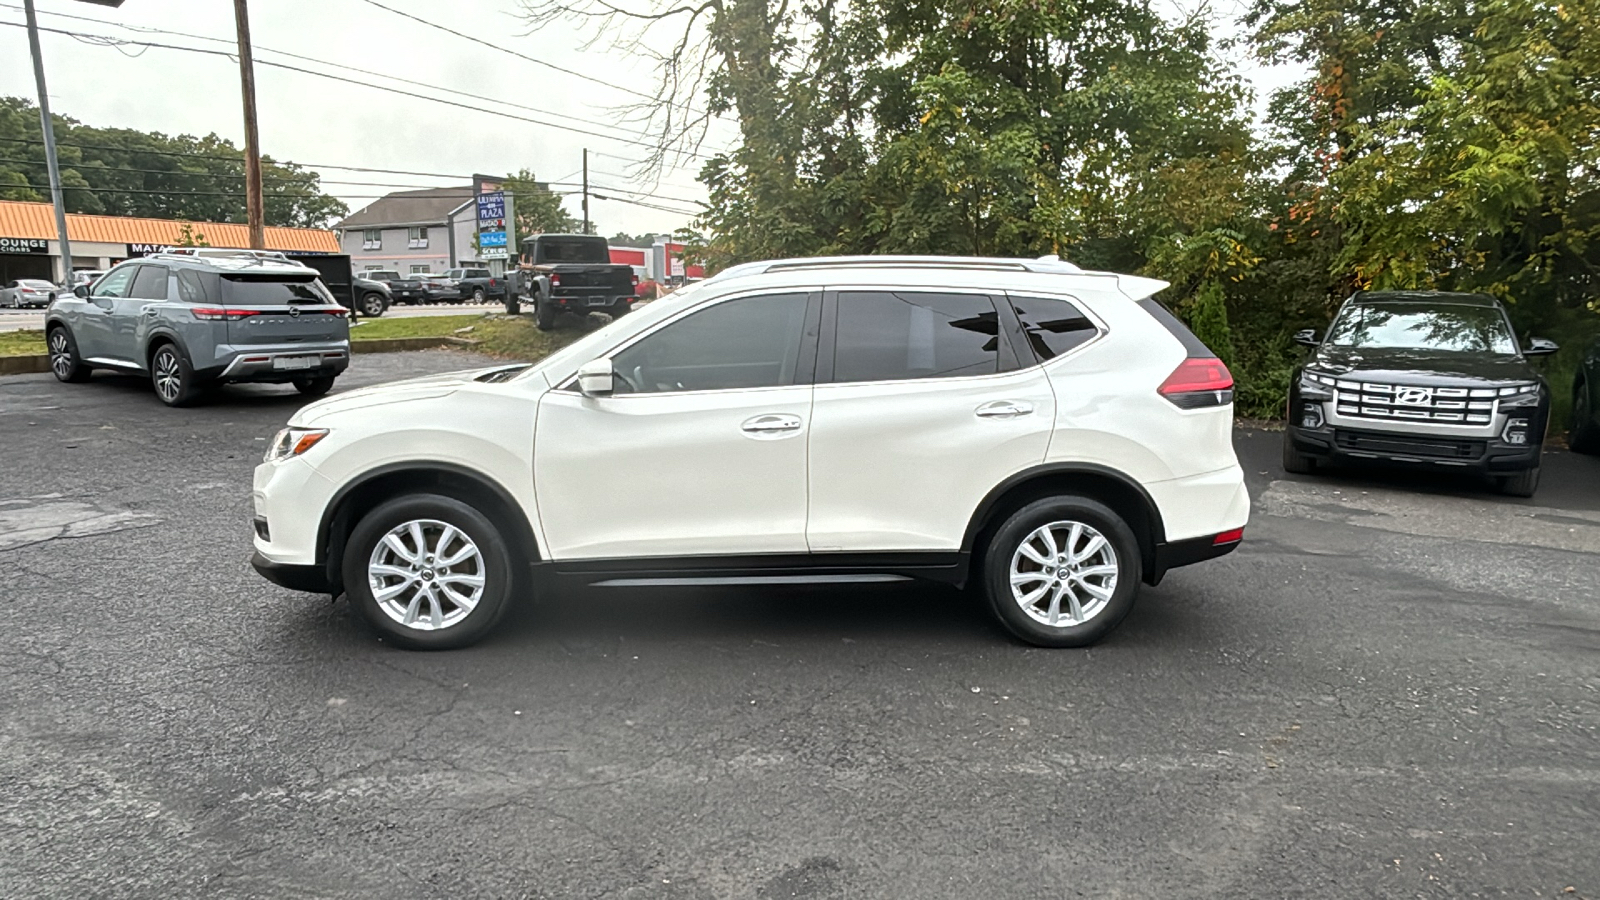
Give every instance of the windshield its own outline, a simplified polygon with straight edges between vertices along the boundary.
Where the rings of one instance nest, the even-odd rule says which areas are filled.
[[[1447,352],[1515,354],[1518,347],[1502,312],[1498,308],[1477,306],[1387,303],[1372,305],[1355,305],[1347,307],[1330,328],[1327,341],[1332,346],[1356,348],[1411,349]]]

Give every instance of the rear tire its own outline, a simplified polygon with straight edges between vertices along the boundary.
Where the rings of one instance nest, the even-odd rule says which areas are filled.
[[[1290,433],[1286,430],[1283,437],[1282,450],[1282,467],[1287,473],[1304,475],[1314,473],[1317,467],[1317,460],[1296,450]]]
[[[483,288],[477,287],[472,292],[471,299],[476,304],[482,304],[486,302],[486,294]]]
[[[1569,448],[1575,452],[1593,455],[1600,455],[1600,427],[1596,426],[1597,411],[1594,405],[1594,398],[1586,378],[1580,380],[1574,389],[1572,409],[1571,413],[1573,424],[1569,432]]]
[[[191,404],[199,393],[198,380],[185,355],[173,343],[162,343],[150,357],[150,372],[154,391],[159,400],[169,407],[182,407]]]
[[[1529,469],[1507,476],[1500,476],[1496,478],[1496,483],[1500,492],[1508,496],[1527,498],[1533,497],[1539,484],[1541,470],[1539,466],[1535,466]]]
[[[516,582],[508,544],[497,525],[473,506],[453,498],[431,494],[416,494],[391,500],[365,514],[350,535],[341,567],[347,596],[370,627],[387,642],[411,649],[453,649],[468,646],[484,638],[509,608]],[[458,562],[441,565],[441,560],[465,556]]]
[[[612,304],[608,311],[613,319],[619,318],[631,311],[632,305],[626,300],[621,300]]]
[[[557,312],[552,303],[540,300],[536,308],[536,325],[539,330],[546,331],[554,330],[556,324]]]
[[[993,612],[1006,629],[1023,641],[1041,647],[1079,647],[1093,644],[1106,635],[1131,611],[1142,574],[1142,560],[1138,539],[1120,515],[1096,500],[1066,494],[1035,501],[1011,514],[988,540],[983,557],[982,581]]]
[[[50,329],[47,341],[52,372],[58,380],[67,383],[82,383],[90,379],[91,368],[84,363],[79,355],[74,338],[65,325],[58,325]]]
[[[311,397],[319,397],[327,394],[334,385],[336,376],[322,376],[318,377],[294,380],[294,387],[303,395]]]

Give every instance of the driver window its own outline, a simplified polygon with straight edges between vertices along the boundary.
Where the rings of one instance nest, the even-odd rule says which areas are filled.
[[[92,291],[93,296],[113,298],[119,298],[127,296],[129,282],[137,266],[130,266],[114,270],[101,278]]]
[[[720,303],[667,325],[613,357],[616,393],[645,393],[739,389],[795,385],[808,299],[806,292],[745,297]]]

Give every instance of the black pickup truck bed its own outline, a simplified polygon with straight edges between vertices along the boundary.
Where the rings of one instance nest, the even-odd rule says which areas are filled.
[[[590,235],[542,234],[523,240],[521,247],[521,266],[528,277],[524,279],[531,302],[535,305],[539,328],[554,328],[561,312],[585,313],[600,310],[615,316],[627,313],[635,299],[637,279],[631,266],[611,263],[608,244],[604,238]]]

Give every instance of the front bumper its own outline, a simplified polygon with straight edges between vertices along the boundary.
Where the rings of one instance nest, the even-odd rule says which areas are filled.
[[[334,589],[323,566],[281,563],[273,561],[257,552],[252,555],[251,564],[259,574],[273,583],[292,590],[324,594],[333,593]]]
[[[1358,429],[1326,425],[1318,429],[1290,424],[1287,428],[1287,438],[1298,453],[1320,461],[1336,464],[1375,464],[1461,470],[1483,473],[1510,473],[1533,468],[1539,464],[1543,444],[1510,444],[1496,437],[1453,437],[1424,432]]]

